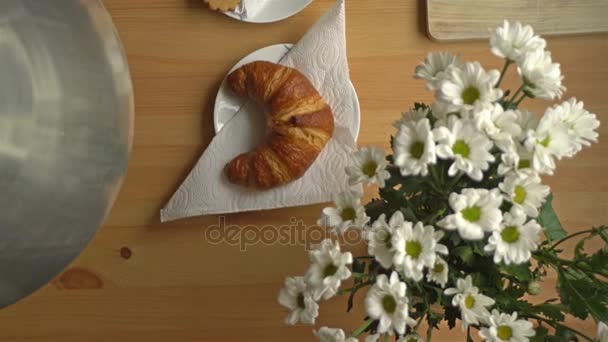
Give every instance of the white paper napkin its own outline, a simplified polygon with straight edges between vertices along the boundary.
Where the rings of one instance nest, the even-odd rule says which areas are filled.
[[[280,187],[265,191],[250,190],[230,183],[223,173],[224,166],[240,153],[248,151],[257,145],[263,130],[259,122],[259,116],[248,114],[257,110],[247,105],[225,125],[212,141],[195,167],[166,206],[161,212],[161,221],[165,222],[182,218],[201,215],[239,212],[305,205],[330,201],[334,194],[350,189],[344,170],[355,147],[352,129],[356,126],[346,52],[344,0],[338,0],[337,4],[316,23],[292,49],[282,61],[285,65],[296,68],[308,77],[332,107],[336,123],[334,135],[317,159],[302,178]]]

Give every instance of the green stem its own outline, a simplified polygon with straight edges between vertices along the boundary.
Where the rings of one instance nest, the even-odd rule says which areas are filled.
[[[432,340],[432,329],[433,329],[431,325],[429,323],[429,325],[426,332],[426,340],[427,342],[431,342]]]
[[[528,96],[524,93],[514,104],[514,107],[512,108],[517,108],[522,101]]]
[[[467,329],[467,342],[473,342],[473,340],[470,334],[470,332],[471,326],[468,326]]]
[[[537,319],[536,320],[545,322],[546,324],[550,325],[554,328],[556,328],[560,327],[564,329],[567,329],[583,338],[588,341],[590,342],[594,342],[595,340],[575,329],[559,323],[544,318],[536,315],[529,315],[526,317],[530,318]]]
[[[498,88],[500,85],[505,75],[508,68],[513,62],[508,59],[506,59],[498,81],[496,85],[495,84],[495,88]]]
[[[574,237],[579,236],[585,234],[592,233],[595,231],[592,229],[588,229],[590,230],[581,231],[570,235],[565,237],[560,240],[559,240],[554,244],[553,244],[549,250],[550,251],[555,250],[556,247],[562,243]]]
[[[374,321],[374,319],[368,319],[367,321],[363,323],[363,325],[353,332],[352,337],[356,338],[360,336]]]
[[[509,101],[506,103],[510,104],[513,103],[516,98],[523,90],[525,86],[525,84],[522,84],[513,95]]]

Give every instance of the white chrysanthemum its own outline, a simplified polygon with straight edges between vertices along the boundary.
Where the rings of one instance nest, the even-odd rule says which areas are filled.
[[[496,103],[480,111],[476,111],[473,115],[473,120],[478,130],[485,132],[499,147],[504,148],[512,144],[514,140],[521,136],[521,128],[518,122],[519,115],[516,111],[512,110],[505,111],[501,105]]]
[[[568,155],[572,149],[572,145],[570,141],[566,127],[553,111],[547,111],[540,121],[536,130],[528,130],[525,142],[525,147],[533,153],[532,162],[532,168],[540,173],[552,175],[555,168],[555,158],[560,159]]]
[[[365,233],[368,241],[368,253],[373,256],[379,262],[381,266],[387,269],[392,266],[394,255],[395,254],[392,243],[392,238],[396,229],[400,229],[405,223],[403,215],[400,211],[396,211],[387,223],[385,214],[381,214],[379,218],[373,223],[371,229]]]
[[[361,183],[376,184],[381,188],[385,186],[385,180],[390,178],[390,174],[386,169],[388,162],[386,159],[386,153],[383,149],[376,147],[365,147],[354,152],[352,160],[352,165],[346,167],[346,173],[349,177],[349,181],[350,185],[355,185]]]
[[[534,173],[542,171],[533,169],[532,160],[533,156],[533,152],[527,149],[525,146],[518,142],[514,142],[513,145],[501,147],[503,151],[501,157],[501,161],[498,167],[498,175],[504,175],[512,172],[521,173]]]
[[[439,284],[443,289],[447,283],[448,279],[448,272],[449,270],[447,262],[437,255],[435,263],[433,267],[429,268],[426,277],[427,281]]]
[[[457,288],[448,288],[443,292],[448,296],[455,295],[452,299],[452,305],[460,308],[461,313],[462,327],[463,331],[470,325],[476,325],[480,323],[488,323],[490,314],[487,307],[494,305],[495,301],[491,298],[479,293],[479,289],[472,284],[472,279],[469,274],[465,279],[457,279]]]
[[[291,311],[286,320],[286,324],[293,325],[299,322],[307,324],[314,324],[318,314],[319,305],[314,300],[303,277],[288,277],[285,281],[285,287],[279,292],[278,301],[281,305],[285,307]]]
[[[460,171],[465,172],[472,180],[481,181],[483,177],[483,172],[489,168],[489,163],[495,160],[494,156],[489,152],[493,146],[493,142],[481,132],[474,127],[473,123],[468,120],[459,119],[455,116],[450,116],[446,127],[441,127],[437,128],[432,132],[437,142],[437,154],[440,158],[447,159],[453,159],[454,161],[448,170],[448,175],[453,177]]]
[[[549,187],[541,183],[541,179],[538,175],[531,173],[514,172],[506,175],[502,183],[499,184],[499,188],[506,194],[505,198],[515,206],[521,208],[525,214],[531,217],[537,217],[539,214],[539,208],[541,207],[550,191]]]
[[[597,119],[596,115],[591,113],[584,109],[584,103],[573,98],[567,101],[548,109],[545,115],[557,117],[555,120],[560,121],[565,125],[570,141],[571,151],[566,155],[571,156],[581,150],[583,146],[588,146],[593,142],[597,142],[598,134],[596,130],[601,125]]]
[[[375,334],[369,335],[365,337],[365,342],[379,342],[381,335],[382,334],[377,333]]]
[[[311,265],[305,276],[305,280],[315,300],[331,298],[336,294],[343,280],[347,279],[351,276],[351,272],[347,266],[352,263],[353,258],[351,252],[346,252],[342,253],[338,242],[327,239],[322,241],[318,248],[310,252]]]
[[[516,311],[510,315],[505,313],[501,313],[494,309],[489,318],[489,328],[480,328],[479,335],[485,340],[491,342],[526,342],[530,340],[528,339],[536,334],[533,328],[533,324],[525,320],[518,320]]]
[[[420,108],[418,109],[414,109],[407,112],[401,114],[401,118],[393,123],[393,127],[397,129],[399,129],[403,123],[404,124],[414,121],[415,122],[427,118],[430,110],[429,108]]]
[[[440,84],[436,95],[437,99],[441,101],[465,110],[479,109],[496,101],[502,97],[502,90],[495,87],[501,74],[496,70],[486,72],[478,62],[472,63],[466,63],[458,67],[454,67],[447,71],[444,79]]]
[[[531,220],[526,223],[527,216],[519,207],[512,207],[511,211],[504,214],[503,221],[499,229],[493,232],[489,238],[488,243],[484,249],[487,252],[494,253],[494,262],[498,264],[502,262],[506,264],[521,264],[529,261],[531,257],[531,252],[536,250],[540,241],[539,234],[542,228],[535,220]]]
[[[516,121],[520,129],[520,135],[514,136],[514,140],[521,142],[526,138],[526,135],[529,130],[535,130],[538,126],[539,120],[534,113],[526,110],[516,110],[517,117]]]
[[[597,337],[599,341],[600,342],[608,342],[608,325],[605,324],[607,323],[601,322],[598,323],[598,328]]]
[[[393,262],[396,268],[403,271],[404,275],[408,278],[418,281],[423,278],[423,271],[425,267],[432,268],[435,264],[437,253],[447,255],[448,251],[447,247],[439,242],[444,235],[442,231],[437,231],[431,226],[426,226],[421,222],[417,222],[415,225],[406,221],[403,226],[396,229],[391,240],[393,250],[395,251]]]
[[[541,49],[526,54],[519,65],[518,71],[523,79],[525,85],[524,90],[533,96],[549,100],[560,98],[565,90],[565,88],[562,84],[563,77],[561,73],[560,64],[552,62],[551,53]]]
[[[331,227],[334,232],[338,234],[342,234],[347,230],[352,227],[362,228],[369,222],[369,218],[366,214],[363,206],[361,203],[361,194],[357,192],[347,191],[336,195],[334,199],[336,207],[328,207],[323,209],[322,216],[317,223],[318,225]]]
[[[379,320],[377,331],[380,333],[385,333],[395,331],[400,334],[405,334],[406,324],[411,324],[413,320],[409,316],[409,300],[406,294],[406,284],[400,280],[397,273],[393,272],[389,278],[383,274],[378,276],[375,283],[368,292],[365,299],[365,304],[366,310],[370,318]]]
[[[417,334],[409,334],[405,336],[398,339],[397,342],[423,342],[423,340],[421,336]]]
[[[356,342],[358,341],[355,337],[350,337],[346,338],[344,331],[342,329],[334,328],[323,327],[318,330],[314,331],[315,335],[319,338],[320,342]]]
[[[439,52],[435,53],[429,53],[424,62],[415,68],[415,78],[427,80],[427,86],[429,90],[435,90],[440,82],[444,79],[446,71],[453,67],[458,65],[459,61],[459,55],[454,55],[450,52]]]
[[[534,34],[532,27],[528,25],[523,25],[519,22],[510,22],[505,20],[502,26],[499,26],[491,36],[490,41],[491,49],[494,54],[510,61],[518,63],[522,61],[526,53],[544,49],[546,45],[545,40]]]
[[[491,232],[499,228],[502,217],[502,213],[500,209],[503,199],[498,189],[486,190],[488,189],[476,189],[468,188],[462,190],[461,194],[451,193],[449,197],[449,203],[451,208],[454,213],[447,216],[438,222],[438,225],[448,230],[458,229],[459,234],[463,239],[470,240],[479,240],[483,238],[484,232]]]
[[[448,116],[452,115],[456,115],[457,117],[466,118],[470,117],[468,111],[462,111],[457,107],[451,105],[440,101],[436,101],[430,107],[432,115],[436,120],[434,124],[435,128],[439,127],[443,127],[447,126],[447,120]]]
[[[433,139],[430,123],[428,119],[421,119],[421,120],[407,122],[401,125],[393,143],[394,157],[394,164],[399,167],[402,175],[422,175],[424,176],[428,174],[428,165],[436,163],[435,143]]]

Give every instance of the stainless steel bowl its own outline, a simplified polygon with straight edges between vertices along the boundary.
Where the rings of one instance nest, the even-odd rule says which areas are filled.
[[[106,216],[116,196],[125,172],[132,139],[133,113],[133,96],[127,61],[109,15],[99,0],[0,0],[0,307],[11,304],[42,286],[54,277],[78,255],[92,238]]]

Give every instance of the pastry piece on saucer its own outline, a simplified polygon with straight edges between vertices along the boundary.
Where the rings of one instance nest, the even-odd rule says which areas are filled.
[[[241,2],[241,0],[204,0],[204,2],[208,5],[210,9],[219,11],[224,12],[235,10],[237,7]]]

